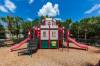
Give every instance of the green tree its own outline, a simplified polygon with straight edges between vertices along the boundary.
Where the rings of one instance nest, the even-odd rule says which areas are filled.
[[[43,17],[39,19],[36,18],[36,19],[32,21],[32,26],[38,25],[36,26],[40,25],[40,20],[44,19],[43,18]]]
[[[64,24],[65,28],[69,29],[71,27],[70,24],[73,23],[71,19],[67,19],[65,23]]]
[[[80,23],[78,22],[74,22],[72,25],[71,31],[72,29],[74,32],[78,32],[76,33],[78,37],[79,38],[81,27],[80,28]]]
[[[3,25],[2,25],[0,21],[0,39],[3,38],[5,38],[5,29]]]
[[[5,17],[1,17],[1,19],[2,21],[7,23],[8,25],[8,29],[10,33],[10,37],[12,35],[13,31],[14,27],[13,29],[14,25],[14,18],[11,16],[7,16]]]
[[[85,41],[87,38],[87,34],[89,26],[89,22],[88,24],[89,20],[88,18],[83,18],[85,19],[80,20],[80,24],[82,28],[84,31],[84,37]]]
[[[23,20],[21,17],[17,16],[15,17],[14,18],[14,34],[17,35],[17,37],[18,39],[18,36],[20,33],[20,32],[22,29],[21,24],[22,26]]]

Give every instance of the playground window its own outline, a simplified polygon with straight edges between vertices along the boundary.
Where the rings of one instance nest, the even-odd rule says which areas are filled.
[[[56,32],[54,30],[52,33],[52,37],[56,37]]]
[[[46,31],[43,31],[43,37],[46,37]]]
[[[48,22],[48,25],[51,25],[51,22]]]

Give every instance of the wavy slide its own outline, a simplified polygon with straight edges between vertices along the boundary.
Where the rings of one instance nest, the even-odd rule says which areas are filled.
[[[31,39],[29,37],[27,38],[19,43],[19,44],[12,46],[10,50],[12,51],[20,47],[24,44],[29,40]]]
[[[73,43],[79,47],[84,49],[88,49],[88,46],[83,44],[78,43],[78,42],[73,39],[69,37],[68,36],[68,40]]]

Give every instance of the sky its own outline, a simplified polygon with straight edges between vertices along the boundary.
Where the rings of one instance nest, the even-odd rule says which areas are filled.
[[[65,20],[69,18],[70,18],[74,21],[76,21],[86,17],[95,16],[96,16],[100,15],[100,0],[0,0],[0,16],[5,16],[10,15],[15,16],[19,16],[26,20],[30,20],[30,21],[43,15],[54,16],[52,17],[58,18],[62,18],[60,19]]]

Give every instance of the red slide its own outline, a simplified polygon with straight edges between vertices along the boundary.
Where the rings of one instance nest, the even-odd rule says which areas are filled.
[[[24,44],[29,40],[31,39],[29,37],[27,38],[19,43],[19,44],[12,46],[10,50],[13,51],[13,50],[18,48],[22,46]]]
[[[73,39],[69,37],[68,38],[69,42],[70,41],[79,47],[84,49],[88,49],[88,46],[83,44],[78,43],[78,42]]]

